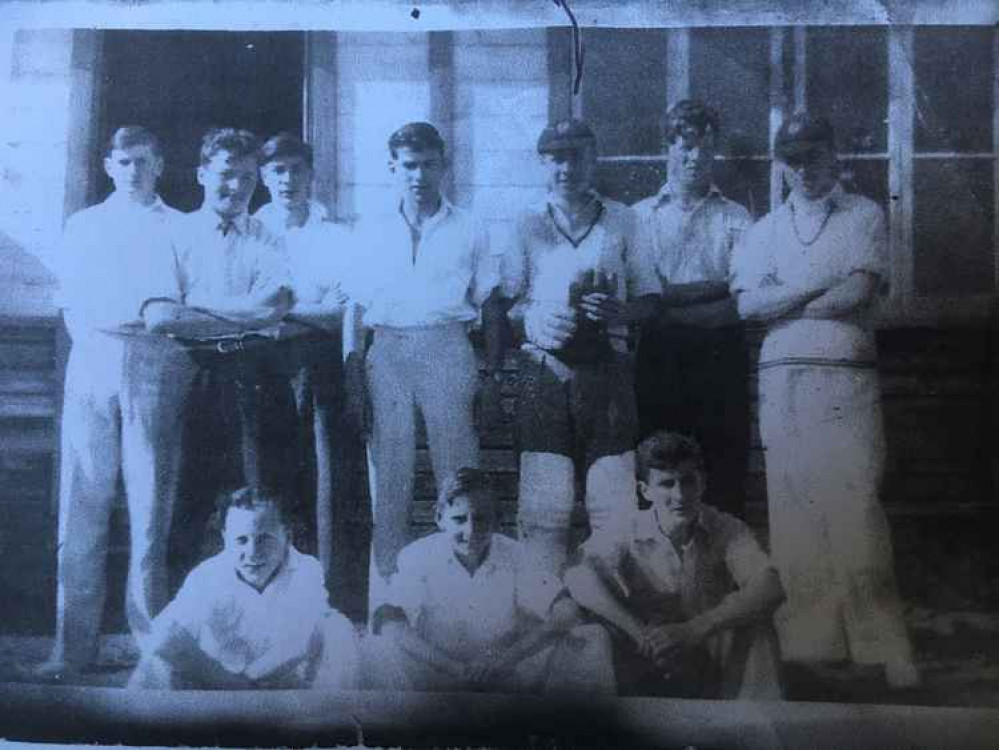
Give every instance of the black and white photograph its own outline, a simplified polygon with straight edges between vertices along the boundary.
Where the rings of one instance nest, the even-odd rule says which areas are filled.
[[[0,741],[141,746],[736,750],[740,748],[992,748],[999,731],[999,170],[999,14],[991,3],[740,0],[734,3],[555,0],[48,3],[10,2],[0,27]]]

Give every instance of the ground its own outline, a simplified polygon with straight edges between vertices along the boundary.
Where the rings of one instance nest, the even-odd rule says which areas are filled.
[[[917,690],[891,691],[886,688],[879,668],[848,666],[831,666],[820,669],[787,671],[789,698],[793,700],[999,708],[999,614],[934,610],[910,607],[906,615],[914,640],[924,685]],[[9,636],[0,638],[0,682],[23,681],[25,671],[43,660],[50,646],[50,639],[45,637]],[[109,635],[104,638],[100,668],[87,676],[87,685],[109,687],[123,686],[137,657],[130,638],[125,635]]]

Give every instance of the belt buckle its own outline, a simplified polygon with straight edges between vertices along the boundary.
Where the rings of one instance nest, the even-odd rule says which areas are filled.
[[[221,340],[216,343],[216,351],[220,354],[228,354],[245,350],[243,339],[224,339],[226,340]]]

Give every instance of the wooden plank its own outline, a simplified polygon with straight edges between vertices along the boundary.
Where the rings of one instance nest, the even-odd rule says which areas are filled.
[[[0,361],[5,369],[24,371],[34,371],[51,372],[55,365],[55,357],[53,347],[43,342],[0,339]]]

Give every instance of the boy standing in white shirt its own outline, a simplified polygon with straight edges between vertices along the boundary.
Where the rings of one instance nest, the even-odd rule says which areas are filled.
[[[58,550],[58,596],[55,646],[49,659],[39,670],[40,677],[64,679],[93,665],[98,658],[100,626],[104,611],[110,518],[121,473],[128,502],[131,547],[127,612],[131,631],[139,637],[148,628],[149,620],[166,602],[166,537],[178,482],[177,461],[183,397],[195,371],[183,352],[163,352],[149,361],[118,335],[131,324],[141,330],[140,316],[145,299],[173,295],[176,283],[172,236],[182,215],[164,204],[155,191],[163,166],[162,148],[156,135],[141,126],[126,126],[114,131],[103,164],[115,191],[101,203],[73,215],[66,224],[60,259],[60,301],[73,344],[67,370],[62,418]]]

